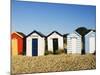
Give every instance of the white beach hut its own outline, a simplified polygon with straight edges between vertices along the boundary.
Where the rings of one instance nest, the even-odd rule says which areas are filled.
[[[85,53],[94,53],[96,49],[95,46],[95,38],[96,34],[95,31],[92,30],[88,32],[85,36]]]
[[[39,32],[35,31],[31,32],[28,36],[27,34],[26,41],[26,56],[37,56],[44,55],[45,47],[45,36]]]
[[[63,46],[63,35],[62,35],[56,31],[54,31],[50,33],[47,37],[48,47],[48,51],[52,51],[54,53],[58,50],[60,50],[64,49]]]
[[[67,36],[67,53],[73,53],[71,54],[76,53],[81,54],[82,44],[81,35],[76,32],[74,32],[68,35]]]

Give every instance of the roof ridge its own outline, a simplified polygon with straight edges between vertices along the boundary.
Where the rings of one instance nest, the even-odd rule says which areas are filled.
[[[41,37],[45,37],[46,36],[42,33],[38,31],[34,30],[25,37],[27,37],[34,33],[36,33],[40,35]]]

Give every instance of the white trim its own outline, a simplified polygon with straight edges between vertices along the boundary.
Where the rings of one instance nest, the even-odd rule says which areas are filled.
[[[82,37],[78,32],[74,31],[74,33],[81,37]]]
[[[86,34],[85,37],[86,37],[94,31],[92,30]]]

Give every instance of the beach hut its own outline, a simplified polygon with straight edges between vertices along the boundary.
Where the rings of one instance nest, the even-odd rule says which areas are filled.
[[[61,50],[64,49],[63,46],[63,35],[62,35],[56,31],[54,31],[50,33],[47,37],[48,49],[48,51],[53,51],[51,52],[56,53],[57,50]]]
[[[22,55],[23,53],[24,48],[25,50],[25,45],[24,47],[25,43],[25,35],[23,33],[19,32],[13,32],[11,35],[11,49],[12,55]]]
[[[28,36],[27,34],[26,41],[26,55],[29,56],[37,56],[44,55],[45,47],[45,36],[41,33],[37,31],[35,31],[31,32]]]
[[[94,53],[96,49],[95,46],[95,38],[96,34],[94,30],[92,30],[88,32],[85,36],[85,53]]]
[[[82,46],[82,44],[81,35],[76,32],[74,32],[68,35],[67,36],[67,53],[73,53],[71,54],[76,53],[81,54]]]

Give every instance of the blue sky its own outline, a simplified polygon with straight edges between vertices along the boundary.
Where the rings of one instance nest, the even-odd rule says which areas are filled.
[[[41,32],[46,35],[47,35],[54,30],[55,30],[61,33],[62,34],[69,33],[73,32],[76,28],[81,27],[85,27],[91,29],[89,28],[95,29],[96,22],[95,18],[96,20],[96,7],[94,6],[75,5],[69,4],[63,4],[47,3],[31,2],[25,2],[17,1],[13,0],[12,5],[12,31],[17,31],[22,32],[27,35],[28,34],[32,32],[34,30],[40,31]]]

